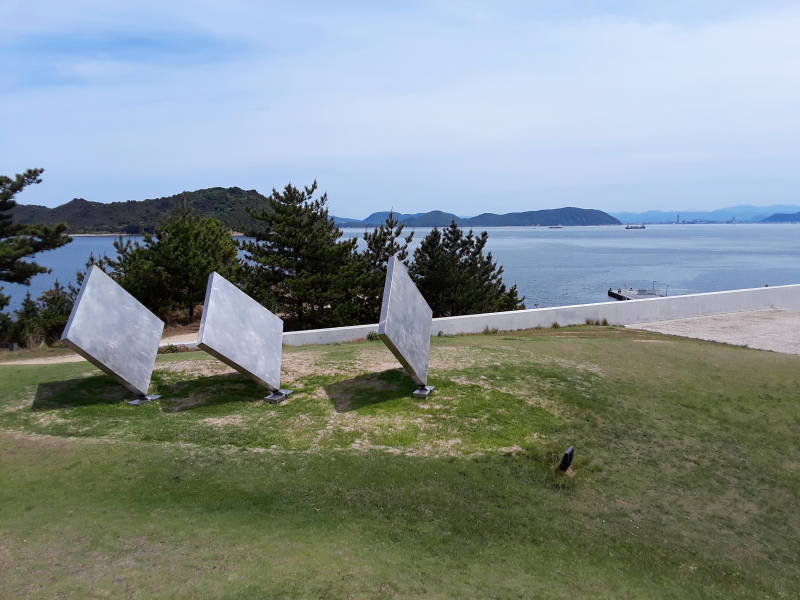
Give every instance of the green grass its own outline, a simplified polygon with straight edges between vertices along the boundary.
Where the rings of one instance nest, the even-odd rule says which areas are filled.
[[[284,379],[296,393],[282,406],[262,403],[262,389],[198,352],[161,356],[153,384],[163,400],[133,408],[115,383],[85,363],[0,368],[0,598],[104,597],[171,598],[791,598],[800,596],[800,519],[796,506],[800,488],[800,357],[609,328],[579,327],[433,339],[431,378],[437,392],[425,401],[409,397],[412,386],[379,342],[286,350]],[[563,478],[551,468],[569,443],[577,447],[574,478]]]

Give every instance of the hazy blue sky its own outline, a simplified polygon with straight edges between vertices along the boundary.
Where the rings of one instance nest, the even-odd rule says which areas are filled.
[[[45,182],[20,196],[20,201],[54,206],[75,197],[106,201],[155,197],[208,186],[237,186],[261,190],[318,179],[337,215],[358,217],[389,207],[408,213],[437,208],[465,215],[574,205],[608,210],[699,209],[738,204],[800,203],[800,3],[759,1],[459,2],[339,2],[71,1],[4,0],[0,5],[0,173],[11,174],[36,165],[47,169]]]

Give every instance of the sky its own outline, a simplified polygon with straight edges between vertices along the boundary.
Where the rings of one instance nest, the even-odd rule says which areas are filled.
[[[45,167],[44,182],[22,192],[19,202],[55,206],[77,197],[103,202],[158,197],[211,186],[235,186],[267,193],[274,187],[318,181],[335,215],[361,218],[378,209],[417,212],[438,209],[465,215],[573,206],[614,211],[710,209],[740,204],[800,204],[800,3],[738,0],[612,1],[380,2],[112,1],[1,0],[0,5],[0,173],[10,175],[31,167]]]

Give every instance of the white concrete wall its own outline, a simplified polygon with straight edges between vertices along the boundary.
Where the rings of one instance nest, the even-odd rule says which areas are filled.
[[[601,321],[605,319],[611,325],[620,325],[775,308],[800,310],[800,285],[779,286],[625,301],[618,301],[568,306],[439,318],[433,319],[431,335],[450,334],[479,333],[487,329],[510,330],[532,329],[538,327],[551,327],[555,322],[562,326],[582,324],[588,319]],[[294,346],[339,343],[363,339],[371,332],[377,332],[378,324],[343,327],[283,333],[284,344]],[[180,347],[195,348],[196,343],[174,344]]]
[[[339,343],[361,339],[365,339],[371,331],[377,334],[378,324],[363,325],[290,332],[284,332],[283,337],[284,345],[299,346],[317,344],[326,344]]]
[[[568,306],[439,318],[433,319],[432,335],[447,334],[480,333],[486,329],[511,330],[530,329],[538,327],[550,327],[556,322],[563,326],[568,325],[584,324],[588,319],[601,321],[605,318],[610,324],[619,325],[774,308],[800,310],[800,285],[779,286],[626,301],[618,301]],[[289,345],[301,345],[338,343],[366,338],[369,332],[377,332],[377,324],[284,333],[284,344]]]

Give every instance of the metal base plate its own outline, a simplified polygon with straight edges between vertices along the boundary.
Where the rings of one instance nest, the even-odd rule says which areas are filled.
[[[154,400],[160,399],[162,395],[155,394],[153,395],[148,395],[139,397],[134,400],[128,402],[129,405],[140,405],[147,402]]]
[[[264,398],[268,403],[273,404],[278,404],[286,400],[289,395],[293,393],[293,390],[284,389],[280,389],[272,393]]]
[[[424,398],[428,397],[435,388],[435,386],[429,386],[425,385],[427,386],[422,386],[413,391],[412,394],[413,397],[419,397]]]

